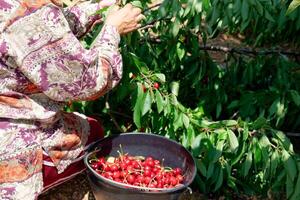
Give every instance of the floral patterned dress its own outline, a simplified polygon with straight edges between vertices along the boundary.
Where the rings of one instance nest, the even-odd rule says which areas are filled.
[[[85,50],[77,38],[85,33],[100,18],[92,14],[99,8],[98,4],[94,4],[90,2],[84,2],[70,8],[64,9],[46,0],[0,0],[0,133],[0,199],[36,199],[43,188],[42,171],[42,157],[44,151],[50,156],[59,173],[63,172],[69,164],[81,154],[89,133],[89,126],[85,116],[74,113],[66,113],[61,110],[67,101],[96,99],[116,85],[120,80],[122,73],[122,60],[118,48],[120,37],[115,27],[105,24],[92,49]]]

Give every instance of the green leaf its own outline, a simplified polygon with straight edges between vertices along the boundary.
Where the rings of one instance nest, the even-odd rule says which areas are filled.
[[[224,144],[225,141],[223,140],[219,141],[218,141],[215,152],[214,151],[214,155],[212,161],[213,163],[217,162],[222,155]]]
[[[234,126],[238,125],[238,122],[234,120],[223,120],[219,122],[221,123],[228,127]]]
[[[141,109],[143,101],[144,94],[143,91],[142,84],[138,83],[137,86],[137,97],[136,102],[134,108],[134,122],[139,129],[141,126]]]
[[[192,144],[195,138],[195,132],[193,126],[189,126],[187,132],[187,134],[189,145],[193,145]],[[200,146],[200,143],[199,144]]]
[[[276,170],[278,166],[280,160],[279,159],[279,155],[277,151],[274,151],[272,154],[271,159],[270,163],[271,162],[270,166],[271,164],[271,168],[270,170],[271,176],[275,176],[276,174]]]
[[[148,112],[150,111],[152,102],[149,90],[146,92],[146,94],[144,98],[143,104],[142,113],[141,113],[143,117],[147,112]]]
[[[290,199],[291,200],[299,200],[300,198],[300,172],[299,171],[297,180],[295,187],[294,185],[295,190],[293,194]],[[298,171],[299,169],[300,171],[300,167],[300,163],[298,160],[297,166],[298,164]]]
[[[157,90],[155,91],[155,95],[158,113],[161,113],[164,107],[164,102],[163,97],[162,97],[160,92]]]
[[[298,92],[294,90],[291,90],[290,93],[294,102],[297,106],[300,106],[300,96]]]
[[[240,148],[240,149],[237,153],[237,155],[233,158],[231,162],[231,166],[232,166],[238,163],[241,159],[245,153],[246,149],[246,143],[244,142],[242,142],[242,148]]]
[[[131,1],[133,2],[129,2],[135,7],[139,7],[137,8],[143,9],[142,3],[139,1]]]
[[[246,159],[243,165],[242,169],[242,173],[245,178],[248,174],[252,164],[252,152],[249,150],[247,154]]]
[[[249,13],[249,5],[247,0],[244,0],[242,4],[242,8],[241,12],[243,12],[241,14],[244,21],[246,21],[248,19]]]
[[[223,182],[223,177],[224,179],[223,174],[223,170],[221,166],[219,173],[217,181],[215,187],[213,191],[215,192],[222,186]]]
[[[289,139],[290,138],[287,138],[285,134],[281,131],[274,130],[273,132],[274,132],[276,137],[280,140],[283,145],[285,149],[286,150],[290,152],[293,152],[293,147]]]
[[[164,74],[160,73],[155,73],[154,75],[158,78],[161,83],[165,83],[166,79]]]
[[[189,127],[189,121],[190,123],[189,117],[185,114],[183,114],[183,118],[182,116],[184,126],[187,128]]]
[[[282,153],[282,157],[285,170],[286,171],[288,175],[292,182],[293,180],[294,182],[295,176],[296,178],[297,172],[296,163],[292,156],[285,150],[283,150]]]
[[[266,19],[267,19],[272,22],[275,22],[274,18],[272,17],[270,13],[266,10],[265,11],[265,15]]]
[[[203,6],[206,11],[208,11],[210,9],[211,5],[210,4],[210,0],[203,0],[202,3],[203,1]]]
[[[172,31],[173,36],[176,37],[178,35],[180,27],[180,23],[179,19],[176,18],[173,24]]]
[[[288,15],[289,14],[293,12],[300,4],[300,0],[293,0],[289,6],[286,14]]]
[[[266,136],[267,135],[262,135],[262,136],[259,141],[259,143],[261,147],[265,147],[265,148],[270,146],[271,144],[269,140]]]
[[[252,125],[252,128],[257,130],[258,129],[262,128],[267,124],[267,120],[263,117],[258,117],[260,118],[256,119]]]
[[[234,132],[230,130],[227,130],[228,134],[228,138],[231,151],[235,152],[237,149],[239,145],[238,140]]]
[[[178,96],[179,88],[179,82],[176,82],[174,80],[171,84],[171,93],[175,95],[176,96]]]
[[[180,61],[181,61],[185,54],[185,50],[182,45],[181,43],[177,43],[177,55]]]
[[[211,164],[210,162],[207,170],[207,174],[206,178],[207,180],[213,175],[214,169],[215,164],[211,162]]]
[[[175,120],[173,124],[175,132],[178,128],[182,127],[183,123],[183,118],[182,120],[183,116],[183,113],[179,111],[179,112],[176,119]]]
[[[287,198],[285,199],[290,199],[291,195],[292,195],[294,190],[294,186],[293,182],[289,176],[286,176],[286,194]]]
[[[207,171],[206,173],[206,168],[202,161],[198,159],[197,162],[197,167],[201,174],[205,177],[206,177]]]

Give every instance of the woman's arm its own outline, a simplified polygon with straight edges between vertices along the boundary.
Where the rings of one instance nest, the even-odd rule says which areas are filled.
[[[20,71],[32,82],[36,85],[50,98],[57,101],[82,100],[88,100],[97,98],[117,84],[121,78],[122,72],[122,61],[121,56],[118,50],[119,39],[119,34],[120,30],[114,25],[105,25],[96,41],[95,46],[89,50],[84,49],[70,29],[67,21],[59,8],[52,5],[48,5],[41,8],[37,11],[16,21],[8,27],[3,34],[6,39],[9,48],[13,50],[10,56],[14,61]],[[136,25],[139,20],[134,20]]]
[[[101,9],[105,6],[109,6],[108,4],[104,5],[100,3],[92,3],[92,1],[85,1],[77,4],[73,6],[69,7],[63,9],[63,12],[68,22],[70,27],[74,34],[78,37],[80,37],[86,33],[92,27],[94,23],[101,21],[101,16],[99,15],[95,15],[95,12],[100,9]],[[110,1],[111,5],[113,5],[115,1]]]

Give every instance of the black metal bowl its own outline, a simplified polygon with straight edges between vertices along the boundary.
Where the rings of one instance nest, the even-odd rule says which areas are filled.
[[[158,135],[146,133],[125,133],[119,135],[108,137],[101,140],[92,145],[89,149],[89,153],[84,157],[84,162],[87,167],[87,174],[94,194],[97,200],[141,200],[153,199],[157,200],[178,199],[181,194],[185,192],[194,179],[196,174],[196,169],[194,160],[190,153],[181,145],[174,141]],[[171,189],[152,189],[134,186],[129,186],[125,184],[115,182],[97,174],[90,166],[88,162],[93,156],[112,156],[117,157],[120,150],[120,144],[123,151],[133,156],[137,155],[146,157],[150,156],[160,160],[164,159],[164,165],[174,168],[179,167],[183,170],[184,178],[183,184]]]

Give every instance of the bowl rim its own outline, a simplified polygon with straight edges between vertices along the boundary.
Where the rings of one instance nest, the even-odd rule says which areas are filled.
[[[191,183],[192,183],[196,176],[196,171],[197,173],[195,159],[189,151],[182,145],[176,141],[170,139],[163,136],[152,133],[134,132],[129,132],[127,133],[122,133],[103,138],[99,140],[94,142],[88,150],[87,149],[88,153],[84,156],[84,163],[89,171],[95,176],[106,183],[108,183],[120,189],[131,190],[137,192],[156,194],[168,193],[172,193],[187,189]],[[88,162],[88,159],[90,155],[98,151],[101,151],[101,149],[97,149],[93,151],[91,151],[91,147],[92,147],[96,144],[98,144],[105,140],[109,140],[109,139],[121,136],[132,135],[137,135],[135,134],[151,136],[160,138],[176,144],[182,147],[192,159],[193,163],[194,169],[192,173],[192,178],[185,184],[181,184],[180,186],[168,189],[160,188],[151,188],[136,186],[131,185],[122,183],[119,183],[110,179],[108,179],[100,175],[93,169],[91,167]]]

